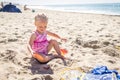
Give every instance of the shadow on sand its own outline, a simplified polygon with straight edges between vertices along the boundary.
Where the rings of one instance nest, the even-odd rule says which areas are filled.
[[[50,65],[44,64],[40,64],[36,59],[32,58],[31,58],[30,62],[31,66],[28,68],[31,70],[32,74],[53,74],[53,70],[48,66]]]

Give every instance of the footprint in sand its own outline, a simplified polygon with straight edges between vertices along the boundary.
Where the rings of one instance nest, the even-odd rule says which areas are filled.
[[[116,62],[112,60],[108,60],[109,63],[113,64],[117,63]]]
[[[32,78],[34,79],[30,79],[33,80],[44,80],[40,78]]]
[[[117,22],[117,24],[120,24],[120,22]]]
[[[8,80],[10,74],[8,73],[6,74],[0,74],[0,80]]]
[[[87,41],[89,42],[84,42],[82,46],[85,47],[96,49],[100,48],[101,46],[99,43],[99,41]]]
[[[103,52],[112,57],[120,57],[120,54],[113,48],[106,48],[102,50]]]
[[[53,78],[49,75],[45,76],[44,76],[42,80],[53,80]]]
[[[7,40],[6,39],[2,39],[1,41],[0,39],[0,43],[7,43]]]
[[[76,44],[81,45],[85,48],[85,47],[90,48],[97,49],[101,47],[101,43],[100,45],[99,41],[96,41],[98,40],[84,42],[85,41],[81,40],[81,37],[77,37],[75,41]]]
[[[87,21],[87,23],[92,23],[92,21]]]
[[[108,24],[102,23],[99,25],[108,26],[106,25]]]
[[[15,57],[14,51],[12,50],[6,50],[6,51],[1,53],[0,55],[1,59],[3,57],[5,59],[11,60],[14,56]],[[11,55],[11,53],[12,53],[12,54]]]
[[[7,50],[4,52],[0,53],[0,59],[7,62],[11,62],[15,64],[21,65],[21,64],[17,59],[16,57],[17,53],[17,52],[13,50]]]
[[[103,45],[104,45],[108,46],[110,43],[111,42],[105,41],[104,40]]]
[[[76,44],[81,45],[83,42],[81,38],[82,37],[77,37],[75,41]]]
[[[9,38],[8,41],[9,42],[15,42],[19,40],[15,38],[11,39],[13,38]]]

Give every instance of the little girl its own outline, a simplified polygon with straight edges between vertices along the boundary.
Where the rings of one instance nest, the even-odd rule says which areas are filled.
[[[48,41],[47,39],[47,35],[49,35],[62,40],[65,41],[67,40],[63,38],[62,38],[56,34],[48,31],[46,30],[48,21],[48,18],[43,14],[35,16],[35,21],[36,31],[33,32],[30,38],[29,43],[29,49],[32,54],[32,56],[36,59],[41,63],[46,63],[55,58],[58,58],[65,59],[61,54],[60,48],[58,42],[56,40],[52,40]],[[57,55],[50,55],[48,54],[52,47],[54,48],[57,53]]]

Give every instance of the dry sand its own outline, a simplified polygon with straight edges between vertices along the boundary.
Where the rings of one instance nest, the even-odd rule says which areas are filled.
[[[59,73],[60,73],[62,69],[69,67],[78,67],[82,68],[85,72],[87,72],[94,68],[95,66],[102,65],[106,66],[110,69],[114,69],[118,71],[120,74],[120,50],[116,49],[115,46],[120,46],[120,16],[103,15],[95,14],[83,14],[79,13],[54,11],[46,10],[36,10],[33,14],[31,10],[28,11],[23,11],[23,13],[5,13],[1,12],[0,15],[0,80],[59,80]],[[67,49],[68,50],[68,54],[64,55],[67,57],[73,59],[71,60],[67,60],[67,66],[65,66],[61,59],[55,59],[44,65],[40,64],[32,58],[31,59],[31,54],[28,52],[27,47],[28,40],[30,36],[31,32],[35,30],[34,23],[34,16],[38,14],[43,13],[47,15],[49,19],[48,27],[47,29],[51,31],[56,33],[62,37],[68,38],[66,39],[69,40],[65,43],[58,40],[60,42],[60,46]],[[44,66],[48,66],[47,65],[51,67],[48,70],[44,69]]]

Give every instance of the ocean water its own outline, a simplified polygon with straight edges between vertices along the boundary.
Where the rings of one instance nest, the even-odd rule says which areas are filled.
[[[29,6],[27,7],[32,8],[35,9],[33,8],[42,9],[46,9],[53,10],[64,11],[73,12],[88,13],[104,14],[113,15],[120,15],[120,3],[103,3],[99,4],[73,4],[59,5],[49,5],[35,6]]]

